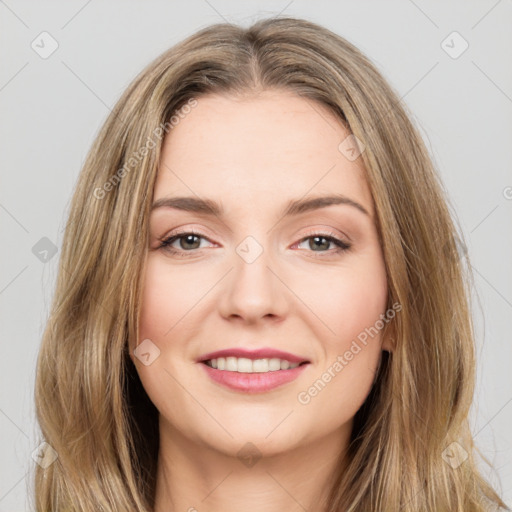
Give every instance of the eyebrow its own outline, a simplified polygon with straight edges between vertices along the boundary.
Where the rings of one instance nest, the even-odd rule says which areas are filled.
[[[306,198],[288,201],[282,214],[283,217],[294,216],[310,211],[334,205],[350,205],[366,215],[370,216],[369,212],[359,203],[341,194],[326,196]],[[213,200],[194,197],[165,197],[155,201],[152,205],[151,211],[164,207],[203,214],[221,217],[225,214],[222,205]]]

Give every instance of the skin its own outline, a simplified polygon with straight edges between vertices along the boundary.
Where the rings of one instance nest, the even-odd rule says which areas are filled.
[[[161,352],[147,367],[130,350],[146,392],[159,411],[160,442],[155,512],[244,510],[272,512],[318,510],[338,460],[347,447],[355,415],[372,387],[382,352],[393,348],[377,334],[306,404],[298,402],[298,393],[307,391],[367,327],[373,326],[386,310],[387,286],[384,262],[375,224],[375,212],[361,157],[350,162],[337,147],[349,134],[336,117],[320,104],[283,91],[265,91],[256,95],[241,97],[211,95],[198,98],[198,104],[165,138],[153,199],[186,196],[215,199],[223,205],[226,215],[218,217],[164,207],[152,210],[138,344],[148,338]],[[253,394],[228,389],[211,380],[196,359],[207,352],[234,347],[253,348],[270,347],[300,355],[311,362],[297,379],[271,391]],[[333,205],[287,218],[280,215],[288,200],[340,193],[361,204],[369,215],[348,204]],[[173,242],[173,249],[193,256],[179,257],[160,247],[160,240],[173,234],[175,230],[200,232],[201,239],[180,238]],[[235,250],[247,236],[253,236],[264,252],[249,264]],[[336,246],[321,238],[316,247],[310,233],[330,234],[352,245],[348,251],[336,253]],[[249,468],[236,453],[249,441],[261,457]]]

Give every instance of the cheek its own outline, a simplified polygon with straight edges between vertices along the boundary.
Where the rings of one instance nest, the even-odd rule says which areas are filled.
[[[307,303],[319,319],[317,335],[319,339],[324,340],[324,351],[329,352],[336,351],[340,353],[349,347],[352,340],[376,323],[385,311],[388,297],[388,290],[385,269],[382,259],[375,257],[362,259],[356,264],[336,269],[328,275],[307,278],[302,291],[303,296],[307,297]]]
[[[141,300],[137,345],[148,339],[159,349],[157,357],[153,347],[151,353],[152,363],[146,366],[133,355],[132,359],[136,364],[138,375],[146,392],[157,409],[167,417],[173,417],[173,410],[185,411],[187,405],[181,401],[183,397],[182,388],[172,376],[180,373],[186,376],[186,370],[178,366],[176,354],[183,350],[183,345],[178,341],[191,335],[185,316],[199,299],[195,297],[201,291],[187,285],[190,281],[190,276],[186,276],[176,268],[172,269],[156,255],[149,254],[147,262]],[[186,382],[181,376],[179,381],[188,389],[192,389],[194,383]],[[131,350],[133,354],[134,343]]]
[[[355,274],[340,281],[336,287],[333,286],[333,303],[337,305],[331,310],[334,320],[334,330],[343,334],[342,339],[348,341],[347,336],[352,340],[368,328],[372,327],[385,311],[388,291],[385,276],[381,274],[368,272],[367,274]]]
[[[170,335],[170,331],[174,332],[181,327],[180,320],[200,297],[201,291],[200,286],[190,286],[190,275],[176,269],[172,269],[156,255],[149,255],[142,295],[142,300],[139,325],[139,342],[147,338],[154,340],[158,344],[163,344],[165,339]]]
[[[327,406],[334,396],[341,409],[337,412],[345,414],[349,411],[354,414],[366,397],[373,383],[381,355],[381,334],[384,323],[381,318],[386,312],[388,289],[385,268],[380,254],[376,251],[372,257],[358,259],[356,264],[339,269],[332,273],[329,279],[319,281],[323,286],[316,286],[316,293],[309,295],[312,300],[312,309],[322,321],[318,323],[317,338],[322,341],[322,356],[316,377],[320,377],[319,390],[325,384],[329,389],[318,402]]]

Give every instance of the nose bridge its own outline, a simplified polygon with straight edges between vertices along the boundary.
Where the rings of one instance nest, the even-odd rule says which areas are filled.
[[[263,240],[264,235],[247,235],[235,248],[235,253],[232,258],[234,267],[229,280],[228,288],[223,295],[222,302],[222,311],[225,316],[236,315],[249,319],[256,319],[270,314],[278,317],[284,313],[285,298],[283,294],[283,285],[275,274],[276,270],[273,257],[266,241],[268,237]]]

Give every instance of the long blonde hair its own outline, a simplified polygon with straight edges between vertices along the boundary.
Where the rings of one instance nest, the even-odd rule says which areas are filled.
[[[227,23],[206,27],[162,54],[135,78],[113,109],[90,150],[76,185],[63,241],[55,293],[38,358],[35,392],[36,415],[44,439],[59,457],[46,468],[35,466],[35,499],[37,511],[147,511],[153,510],[158,450],[158,412],[145,393],[128,352],[128,339],[137,339],[139,309],[148,243],[148,219],[163,138],[180,119],[179,113],[208,93],[251,94],[266,89],[282,89],[328,106],[365,147],[362,155],[375,207],[388,278],[389,305],[399,302],[403,308],[392,324],[393,353],[385,353],[374,387],[355,419],[346,468],[335,475],[326,512],[480,512],[506,506],[479,472],[468,417],[474,389],[474,338],[469,302],[471,282],[465,255],[458,252],[459,235],[450,214],[444,192],[423,141],[395,91],[388,85],[374,65],[349,41],[310,21],[284,17],[261,20],[247,29]]]

